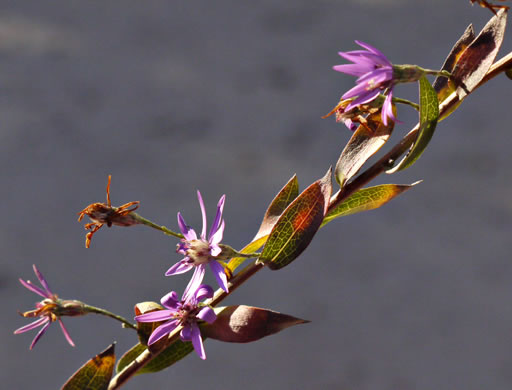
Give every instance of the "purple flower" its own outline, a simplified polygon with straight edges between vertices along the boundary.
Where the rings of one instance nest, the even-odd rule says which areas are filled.
[[[381,92],[387,94],[382,107],[382,121],[387,127],[388,118],[396,121],[392,111],[392,99],[394,82],[394,69],[391,63],[382,52],[368,44],[356,40],[355,42],[366,50],[358,50],[347,52],[339,52],[339,55],[348,60],[353,62],[353,64],[336,65],[332,68],[337,71],[359,77],[356,81],[357,85],[345,93],[342,97],[342,99],[356,98],[345,107],[345,113],[357,106],[371,102],[378,97]]]
[[[42,287],[42,288],[35,285],[29,280],[25,281],[20,278],[19,280],[22,285],[28,289],[44,298],[41,302],[37,302],[35,310],[19,313],[24,317],[39,317],[37,320],[14,331],[14,334],[20,334],[36,328],[42,326],[30,345],[31,350],[49,327],[51,322],[58,321],[61,327],[63,333],[66,339],[71,346],[75,346],[60,317],[60,314],[57,314],[61,306],[61,302],[57,295],[52,292],[47,282],[35,265],[33,265],[33,269]]]
[[[200,192],[197,191],[198,198],[202,215],[203,225],[201,234],[199,238],[194,230],[186,225],[185,221],[179,212],[177,214],[179,227],[184,237],[177,246],[177,252],[186,256],[170,268],[165,274],[167,276],[184,273],[195,267],[193,275],[185,291],[185,296],[190,291],[196,291],[203,280],[207,264],[211,268],[219,285],[224,291],[228,292],[227,279],[223,265],[215,258],[221,254],[222,249],[219,245],[223,237],[224,223],[222,219],[222,215],[225,199],[225,194],[221,197],[218,203],[216,216],[212,225],[207,240],[206,235],[207,224],[205,208]]]
[[[151,345],[170,333],[178,326],[183,326],[180,336],[183,341],[191,341],[195,350],[201,359],[206,359],[206,356],[199,327],[196,321],[201,320],[212,324],[217,318],[215,312],[210,307],[206,306],[202,307],[198,305],[199,301],[213,297],[213,288],[207,285],[200,285],[198,289],[189,293],[185,292],[180,302],[177,297],[177,293],[173,291],[161,298],[161,303],[166,309],[135,316],[135,320],[139,322],[152,322],[167,321],[156,328],[152,333],[148,341],[148,345]]]

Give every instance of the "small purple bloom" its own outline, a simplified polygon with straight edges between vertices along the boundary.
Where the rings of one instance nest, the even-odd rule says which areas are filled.
[[[14,334],[18,334],[23,333],[41,326],[42,327],[33,340],[30,346],[31,350],[49,327],[51,322],[58,321],[61,327],[63,333],[66,339],[71,346],[75,346],[59,315],[55,314],[56,310],[58,310],[60,306],[60,301],[57,295],[52,292],[47,282],[35,265],[33,265],[33,269],[38,279],[41,284],[42,288],[35,285],[29,280],[25,281],[20,278],[19,280],[22,285],[28,289],[44,298],[41,302],[37,302],[35,310],[25,312],[20,314],[25,317],[40,317],[37,320],[14,331]]]
[[[217,318],[215,312],[209,306],[198,306],[199,302],[207,298],[213,297],[213,288],[207,285],[200,285],[196,291],[185,292],[180,302],[176,293],[173,291],[161,298],[161,303],[166,309],[135,316],[135,320],[139,322],[152,322],[167,321],[155,329],[148,340],[148,345],[151,345],[170,333],[177,327],[182,325],[184,327],[181,331],[180,336],[183,341],[191,341],[196,352],[202,360],[206,359],[206,356],[199,327],[196,321],[201,320],[212,324]]]
[[[345,93],[342,97],[342,99],[356,98],[349,103],[345,109],[346,112],[357,106],[371,102],[378,97],[381,92],[386,93],[386,98],[383,104],[382,111],[382,121],[387,127],[388,118],[396,121],[392,111],[392,92],[395,82],[393,78],[394,73],[392,64],[382,52],[368,44],[356,40],[355,42],[366,50],[358,50],[347,52],[339,52],[339,55],[348,60],[353,62],[353,64],[336,65],[332,68],[337,71],[359,77],[356,81],[357,85]]]
[[[195,291],[203,281],[207,264],[211,268],[219,285],[224,291],[228,292],[227,279],[223,265],[215,258],[223,252],[219,244],[223,238],[224,222],[221,218],[225,200],[225,195],[222,196],[218,202],[216,215],[207,239],[206,236],[207,222],[205,208],[200,192],[197,191],[198,198],[201,210],[203,223],[202,231],[199,238],[194,230],[186,225],[185,221],[179,212],[177,214],[179,227],[184,237],[177,246],[177,252],[186,256],[170,268],[165,274],[167,276],[184,273],[194,268],[194,273],[185,291],[185,296],[190,291]]]

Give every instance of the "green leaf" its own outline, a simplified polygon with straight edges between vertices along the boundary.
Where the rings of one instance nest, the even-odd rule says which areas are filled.
[[[411,185],[406,185],[386,184],[362,189],[357,191],[336,207],[328,212],[323,221],[321,227],[325,226],[329,222],[337,218],[353,214],[378,208],[382,206],[397,196],[411,188],[420,182],[416,182]]]
[[[62,390],[107,390],[113,371],[115,360],[115,343],[106,348],[107,349],[88,361],[72,376],[67,381],[62,388]]]
[[[160,371],[172,365],[183,358],[194,350],[191,342],[185,342],[178,340],[168,347],[156,357],[138,371],[137,374],[152,373]],[[116,372],[119,373],[142,353],[147,350],[146,346],[139,343],[126,352],[120,359],[116,368]]]
[[[299,187],[296,175],[294,175],[278,193],[272,201],[265,214],[261,225],[258,232],[252,241],[254,241],[261,237],[268,235],[279,218],[284,211],[289,205],[299,194]]]
[[[420,117],[420,126],[417,138],[406,156],[402,160],[402,161],[393,168],[387,171],[388,175],[407,168],[414,164],[424,151],[425,150],[433,135],[439,118],[439,105],[436,92],[424,75],[419,79],[420,109],[419,115]]]
[[[367,128],[361,124],[354,133],[348,143],[343,150],[336,165],[335,172],[335,177],[341,188],[346,182],[357,173],[364,163],[382,147],[389,138],[394,127],[394,122],[390,120],[387,127],[382,122],[380,111],[379,113],[370,114],[367,118]]]
[[[268,264],[269,268],[273,270],[279,269],[287,265],[300,255],[307,247],[321,224],[328,207],[331,193],[331,168],[323,178],[318,180],[301,193],[286,209],[275,224],[268,238],[261,256],[258,261]]]
[[[464,99],[467,95],[471,93],[484,77],[487,72],[492,65],[502,43],[506,26],[507,14],[506,9],[501,9],[496,15],[492,17],[479,34],[467,48],[463,52],[457,61],[452,73],[452,79],[457,87],[457,94],[460,100]]]
[[[292,201],[298,196],[299,190],[298,181],[295,174],[278,193],[269,206],[265,214],[260,227],[252,242],[245,246],[240,252],[245,254],[254,252],[264,245],[268,235],[277,221],[279,217]],[[235,257],[230,260],[227,266],[227,272],[232,274],[236,268],[244,262],[247,259],[243,257]]]
[[[211,324],[205,323],[200,325],[202,335],[214,339],[226,342],[243,343],[252,342],[276,333],[288,327],[309,322],[292,316],[266,309],[242,305],[214,308],[218,318]]]

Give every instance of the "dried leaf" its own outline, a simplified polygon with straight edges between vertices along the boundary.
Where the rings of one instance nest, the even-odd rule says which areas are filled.
[[[503,40],[507,17],[507,9],[501,9],[493,16],[480,33],[467,48],[463,52],[457,61],[452,73],[452,79],[455,83],[457,87],[456,91],[459,98],[461,100],[470,93],[481,81],[493,63],[501,45]]]
[[[341,154],[335,168],[335,177],[341,188],[346,182],[357,173],[364,163],[382,147],[389,138],[394,127],[394,122],[390,120],[387,127],[382,122],[380,112],[369,115],[366,119],[367,121],[367,127],[360,125],[347,144]]]
[[[67,381],[62,388],[62,390],[107,390],[111,377],[112,377],[115,360],[115,343],[106,348],[107,349],[88,361],[71,377]]]

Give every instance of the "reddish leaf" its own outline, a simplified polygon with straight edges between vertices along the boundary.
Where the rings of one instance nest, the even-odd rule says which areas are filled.
[[[503,40],[506,25],[507,13],[506,9],[502,9],[493,16],[480,33],[467,48],[463,51],[454,68],[452,74],[452,79],[455,83],[457,87],[456,91],[460,101],[475,88],[483,78],[491,66],[498,52]]]
[[[66,382],[62,388],[62,390],[107,390],[113,372],[115,360],[115,355],[114,351],[115,347],[115,343],[111,345],[104,351],[94,357],[85,364]]]
[[[464,51],[475,38],[473,26],[470,24],[466,29],[463,34],[455,44],[451,50],[442,67],[441,70],[445,70],[452,73],[457,62]],[[448,77],[437,77],[434,82],[433,86],[437,93],[439,102],[441,102],[455,90],[455,87]]]
[[[291,326],[299,324],[308,323],[309,321],[296,318],[288,315],[265,309],[241,305],[231,306],[216,309],[217,315],[217,319],[213,324],[201,324],[201,334],[206,337],[226,342],[245,343],[255,341],[280,331]]]
[[[265,245],[264,249],[258,261],[266,263],[270,269],[275,270],[279,269],[287,265],[300,255],[308,246],[323,220],[325,214],[328,206],[331,193],[331,168],[326,175],[314,183],[305,190],[287,207],[274,226]]]
[[[282,189],[277,194],[269,206],[266,212],[259,230],[251,243],[247,244],[240,252],[246,254],[255,252],[264,245],[268,235],[277,221],[279,217],[290,203],[297,197],[299,190],[297,178],[295,174]],[[235,257],[230,260],[227,266],[228,272],[232,274],[236,268],[247,259],[243,257]]]

